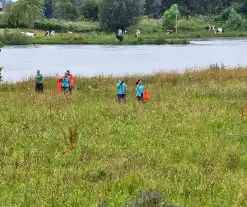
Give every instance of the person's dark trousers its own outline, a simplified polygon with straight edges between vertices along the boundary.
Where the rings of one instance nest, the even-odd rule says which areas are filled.
[[[44,89],[43,84],[44,83],[36,83],[35,86],[35,90],[38,92],[43,92]]]
[[[124,102],[125,104],[126,100],[126,94],[118,94],[118,101],[121,102],[121,98]]]

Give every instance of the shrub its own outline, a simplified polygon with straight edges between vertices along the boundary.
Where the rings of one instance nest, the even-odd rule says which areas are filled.
[[[5,14],[1,12],[0,15],[0,28],[4,28],[8,27],[8,24],[6,23]]]
[[[237,12],[234,8],[229,8],[225,10],[224,10],[222,14],[217,17],[216,16],[216,21],[220,22],[225,25],[225,27],[231,30],[236,31],[245,31],[247,27],[247,21],[245,17],[238,13]]]
[[[60,32],[67,31],[69,30],[75,32],[88,32],[95,31],[99,30],[99,27],[97,23],[89,22],[75,22],[59,20],[51,19],[45,19],[43,20],[34,22],[34,27],[35,29],[48,30],[54,30]]]
[[[7,30],[4,31],[4,32],[0,34],[0,42],[4,43],[6,45],[27,45],[32,43],[32,38],[22,34],[18,31],[11,31],[11,32]]]
[[[35,29],[48,30],[54,30],[59,31],[68,30],[69,28],[64,24],[60,21],[54,20],[55,19],[47,20],[49,19],[45,19],[43,20],[34,22],[34,27]]]
[[[238,31],[242,31],[246,30],[247,26],[246,18],[243,16],[239,14],[233,9],[231,9],[229,14],[229,18],[227,22],[226,20],[226,27],[236,31],[236,30]]]

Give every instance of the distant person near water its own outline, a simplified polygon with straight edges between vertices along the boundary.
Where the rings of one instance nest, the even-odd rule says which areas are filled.
[[[43,85],[43,81],[44,79],[42,74],[40,74],[40,70],[37,70],[37,73],[35,77],[35,90],[38,92],[43,92],[43,87],[44,89]]]
[[[116,84],[118,95],[117,93],[118,101],[121,102],[121,98],[124,102],[125,104],[126,102],[126,98],[127,86],[124,79],[123,79]]]
[[[136,84],[136,102],[138,102],[143,101],[143,97],[144,87],[142,83],[142,80],[138,80],[138,82]]]

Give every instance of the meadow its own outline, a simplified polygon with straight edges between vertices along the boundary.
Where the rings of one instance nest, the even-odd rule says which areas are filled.
[[[71,97],[56,91],[56,78],[49,77],[45,78],[45,92],[41,94],[34,92],[33,80],[29,80],[12,84],[0,83],[0,132],[1,136],[0,163],[0,206],[123,206],[157,206],[225,206],[238,207],[247,205],[247,189],[246,185],[247,165],[247,153],[246,149],[247,133],[247,107],[246,103],[247,89],[247,68],[226,69],[215,66],[206,70],[198,71],[188,71],[182,74],[170,73],[161,73],[150,75],[125,77],[128,85],[127,104],[116,102],[116,90],[115,85],[119,78],[98,76],[93,78],[77,77],[75,81],[76,86]],[[150,99],[147,103],[135,104],[135,83],[138,78],[143,78],[144,85],[150,94]]]

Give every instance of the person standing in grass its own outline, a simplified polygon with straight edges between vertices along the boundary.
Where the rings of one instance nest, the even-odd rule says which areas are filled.
[[[138,80],[136,87],[136,101],[138,102],[143,101],[143,97],[144,87],[142,83],[142,80]]]
[[[70,94],[72,94],[72,90],[74,86],[74,80],[73,75],[69,72],[71,71],[67,70],[67,77],[68,75],[70,85],[69,90]]]
[[[116,84],[118,95],[117,93],[118,101],[121,102],[121,98],[124,102],[125,104],[126,102],[126,98],[127,86],[124,79],[123,79]]]
[[[68,73],[65,73],[65,74],[62,79],[62,87],[64,91],[64,94],[69,91],[71,95],[70,84],[70,79]]]
[[[44,79],[42,74],[40,74],[40,70],[37,70],[37,73],[35,77],[35,90],[38,92],[43,92],[43,81]]]

